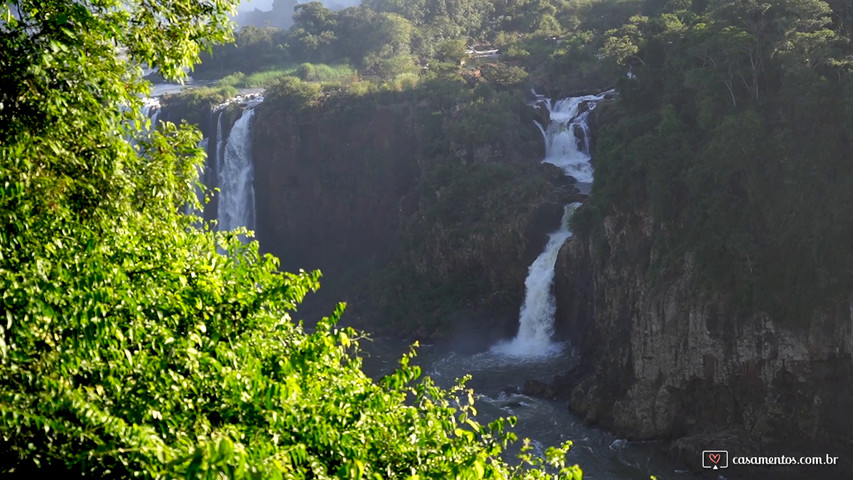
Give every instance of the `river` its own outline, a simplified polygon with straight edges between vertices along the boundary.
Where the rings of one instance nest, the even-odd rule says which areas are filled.
[[[485,424],[499,417],[514,416],[519,420],[513,430],[519,438],[510,454],[517,452],[523,438],[530,438],[535,449],[542,454],[548,446],[557,446],[568,440],[574,441],[568,461],[581,465],[585,479],[648,479],[652,474],[661,480],[671,478],[695,478],[695,474],[677,468],[665,455],[663,443],[627,441],[608,432],[586,426],[581,419],[569,411],[565,401],[554,401],[521,394],[521,387],[527,379],[551,383],[556,375],[564,374],[579,362],[574,351],[568,344],[553,341],[554,300],[552,288],[555,260],[560,247],[571,235],[567,225],[569,217],[579,204],[567,205],[560,227],[552,233],[543,251],[530,267],[525,287],[525,299],[519,313],[519,328],[517,336],[476,353],[454,349],[455,343],[424,345],[419,348],[415,363],[441,386],[448,388],[460,377],[472,375],[467,385],[475,390],[479,422]],[[612,92],[555,100],[536,95],[531,106],[548,109],[548,125],[537,124],[544,138],[546,155],[542,162],[555,165],[574,178],[580,193],[589,193],[593,179],[593,168],[590,160],[588,116],[598,103],[611,96]],[[232,129],[228,139],[222,137],[220,118],[215,156],[218,162],[220,197],[220,225],[227,229],[239,226],[254,226],[254,197],[252,193],[251,152],[248,143],[253,108],[262,98],[246,106],[243,114]],[[391,338],[377,338],[362,342],[365,372],[375,378],[390,373],[409,346],[406,342]],[[232,169],[225,159],[235,160]]]
[[[412,363],[420,366],[424,374],[433,378],[438,385],[448,388],[460,377],[472,375],[467,385],[474,389],[479,423],[485,424],[499,417],[515,416],[519,421],[513,429],[519,439],[512,452],[517,451],[522,439],[529,438],[538,452],[543,453],[546,447],[559,445],[568,440],[574,441],[567,460],[582,467],[585,480],[608,479],[648,479],[654,474],[659,480],[700,478],[677,467],[665,454],[663,442],[626,441],[606,431],[586,426],[578,416],[569,411],[565,401],[553,401],[521,394],[520,389],[527,378],[550,383],[556,375],[563,374],[577,361],[574,351],[565,344],[561,352],[552,355],[527,358],[508,356],[488,350],[471,354],[456,353],[450,346],[439,343],[420,346]],[[409,351],[409,345],[400,339],[382,337],[362,342],[365,372],[375,378],[392,372],[403,353]]]
[[[459,376],[472,375],[467,385],[475,389],[480,422],[484,424],[502,416],[514,416],[519,420],[514,430],[519,439],[530,438],[535,449],[542,455],[548,446],[557,446],[568,440],[573,442],[569,460],[580,465],[586,479],[648,479],[652,474],[659,478],[691,478],[694,474],[676,468],[664,455],[662,442],[629,442],[605,431],[585,426],[580,418],[569,412],[565,401],[553,401],[521,394],[522,386],[526,380],[536,380],[551,384],[557,375],[565,374],[579,361],[570,345],[553,340],[555,304],[553,289],[554,266],[559,249],[572,234],[568,227],[568,219],[581,204],[568,204],[559,228],[552,233],[542,252],[530,266],[525,284],[525,298],[519,312],[519,328],[515,338],[500,342],[478,353],[461,353],[447,344],[425,345],[419,349],[418,365],[442,387],[451,387]],[[548,122],[544,125],[536,122],[545,143],[545,158],[540,161],[560,167],[565,175],[573,177],[580,193],[589,193],[594,178],[590,152],[589,116],[599,103],[613,96],[613,91],[597,94],[553,100],[533,93],[532,107],[548,110]],[[365,370],[369,375],[380,376],[389,373],[408,346],[403,342],[383,337],[366,344]]]

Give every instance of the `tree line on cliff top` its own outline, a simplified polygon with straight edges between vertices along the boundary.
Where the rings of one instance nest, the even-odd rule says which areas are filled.
[[[627,21],[630,12],[641,8],[644,2],[604,0],[569,1],[538,0],[495,2],[483,0],[421,0],[417,1],[369,0],[357,6],[335,11],[316,1],[294,6],[293,23],[286,31],[274,27],[244,26],[237,31],[235,44],[216,47],[209,56],[205,55],[195,74],[201,78],[218,78],[237,71],[247,74],[306,62],[333,64],[345,63],[357,70],[359,78],[387,82],[400,75],[418,76],[457,71],[461,61],[467,58],[467,47],[499,48],[504,61],[485,60],[498,65],[511,65],[539,75],[537,81],[557,85],[564,76],[576,81],[580,76],[578,69],[588,78],[605,65],[596,58],[599,40],[596,34]]]
[[[730,294],[745,312],[763,311],[788,320],[805,319],[814,308],[844,298],[853,287],[853,256],[843,251],[853,238],[853,227],[848,219],[853,181],[846,159],[851,157],[851,32],[853,5],[841,0],[591,0],[581,1],[515,0],[503,2],[422,0],[411,2],[372,0],[358,6],[334,12],[317,3],[299,5],[289,31],[247,27],[237,33],[237,45],[219,47],[201,69],[234,55],[248,47],[267,53],[264,63],[321,61],[348,63],[360,78],[406,86],[396,78],[417,79],[427,90],[441,83],[422,80],[467,81],[473,88],[483,88],[483,83],[499,88],[535,87],[554,95],[617,86],[620,100],[602,111],[595,160],[597,179],[592,202],[576,221],[582,233],[591,232],[602,242],[603,217],[614,212],[648,212],[655,219],[655,255],[646,252],[634,261],[648,265],[649,278],[662,278],[667,270],[693,264],[711,292]],[[476,43],[500,48],[501,58],[475,62],[466,58],[465,48]],[[460,59],[472,64],[471,68],[459,68]]]
[[[813,311],[847,299],[853,288],[853,257],[846,246],[853,242],[853,224],[849,221],[853,198],[853,137],[853,83],[850,76],[853,65],[853,9],[849,2],[812,0],[722,1],[666,3],[661,9],[633,16],[622,26],[607,33],[600,53],[632,70],[632,78],[623,77],[618,84],[620,100],[608,113],[598,137],[596,182],[589,208],[577,221],[603,241],[603,217],[617,213],[649,215],[654,219],[653,248],[632,260],[648,266],[649,278],[656,279],[693,264],[706,292],[728,295],[743,313],[765,312],[792,325],[807,323]]]
[[[234,6],[228,1],[99,2],[13,0],[0,7],[0,291],[0,472],[17,477],[195,478],[580,478],[580,468],[565,464],[566,446],[551,449],[540,459],[526,446],[515,464],[509,466],[500,455],[513,436],[505,419],[483,426],[474,420],[473,394],[462,387],[440,390],[404,357],[396,371],[376,381],[364,375],[358,353],[359,332],[335,327],[341,306],[309,333],[290,317],[305,294],[318,287],[318,273],[280,273],[277,258],[259,255],[257,243],[242,243],[237,232],[214,232],[197,218],[183,214],[187,204],[199,207],[195,194],[202,157],[197,129],[165,123],[148,135],[139,97],[148,91],[138,64],[158,66],[165,77],[177,80],[207,42],[228,39],[227,12]]]

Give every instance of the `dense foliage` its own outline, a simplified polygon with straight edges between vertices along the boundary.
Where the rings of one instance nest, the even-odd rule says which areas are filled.
[[[815,307],[847,298],[853,286],[853,258],[845,247],[853,241],[853,224],[848,220],[853,201],[853,171],[849,164],[853,128],[851,86],[853,12],[847,2],[827,2],[818,0],[720,1],[703,2],[647,2],[646,15],[633,15],[623,26],[609,31],[600,53],[610,61],[630,67],[635,77],[621,80],[619,105],[606,114],[616,122],[601,133],[597,158],[597,175],[592,205],[597,226],[609,212],[650,212],[655,220],[656,260],[649,271],[655,275],[688,261],[695,264],[711,291],[735,293],[738,304],[748,312],[763,311],[788,320],[805,320]]]
[[[607,29],[616,27],[628,18],[626,13],[639,2],[540,0],[490,2],[479,0],[425,0],[419,1],[369,0],[357,6],[335,11],[317,2],[294,5],[285,22],[279,21],[285,10],[284,1],[276,3],[269,15],[274,19],[271,24],[287,24],[287,30],[267,26],[245,25],[238,31],[235,44],[216,47],[210,56],[205,56],[197,71],[199,77],[216,78],[236,72],[248,74],[258,71],[280,69],[306,62],[316,63],[349,64],[360,73],[358,78],[388,84],[401,77],[431,77],[456,72],[464,62],[474,71],[482,64],[507,64],[519,71],[503,70],[514,81],[532,74],[537,86],[552,88],[558,92],[594,88],[612,81],[615,66],[599,61],[598,50],[604,40],[601,34]],[[468,58],[467,49],[478,45],[482,48],[500,48],[501,57],[475,61]]]
[[[197,130],[166,123],[150,134],[143,134],[139,95],[146,91],[138,64],[157,66],[167,78],[179,78],[207,41],[226,39],[228,2],[159,1],[145,2],[14,1],[0,7],[0,247],[0,471],[24,477],[81,475],[123,478],[547,478],[580,478],[579,468],[564,465],[565,448],[549,450],[545,461],[524,452],[518,467],[507,466],[500,453],[511,438],[502,419],[484,427],[475,422],[470,391],[437,389],[429,380],[414,382],[420,372],[404,358],[399,369],[376,383],[361,372],[356,331],[334,328],[342,307],[308,334],[290,316],[305,294],[317,286],[317,273],[279,273],[277,259],[259,255],[256,243],[243,244],[236,232],[214,233],[196,217],[181,214],[195,199],[197,172],[202,161]]]
[[[651,0],[519,0],[486,3],[468,0],[407,2],[376,0],[336,12],[318,3],[297,5],[289,31],[243,28],[244,47],[214,52],[210,66],[221,56],[263,47],[266,62],[294,65],[298,62],[348,63],[357,73],[342,80],[357,92],[376,91],[376,85],[401,90],[413,84],[448,85],[463,79],[487,99],[486,90],[509,90],[532,87],[553,95],[618,86],[620,101],[600,111],[603,126],[596,156],[597,180],[591,207],[575,221],[579,227],[603,233],[602,218],[612,212],[647,212],[655,218],[654,253],[639,252],[642,265],[654,260],[650,275],[657,278],[669,269],[693,264],[712,291],[733,293],[745,311],[768,311],[791,319],[800,318],[816,306],[845,296],[853,283],[853,260],[842,249],[853,237],[846,215],[851,205],[851,173],[844,160],[850,157],[851,91],[849,76],[853,54],[850,42],[853,10],[846,2],[814,0],[733,1]],[[454,127],[443,133],[477,145],[507,117],[506,103],[487,100],[476,108],[456,112]],[[476,44],[499,47],[500,58],[470,59],[465,49]],[[318,80],[310,63],[300,67],[303,80]],[[240,65],[249,72],[262,66]],[[457,95],[449,88],[444,100]]]

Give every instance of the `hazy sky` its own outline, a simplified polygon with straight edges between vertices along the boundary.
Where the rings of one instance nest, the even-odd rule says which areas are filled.
[[[264,10],[268,11],[272,9],[272,4],[273,0],[243,0],[238,8],[239,11],[250,11],[256,9]],[[361,0],[321,0],[323,4],[327,5],[331,8],[343,8],[359,4]],[[308,3],[309,0],[299,0],[299,3]]]

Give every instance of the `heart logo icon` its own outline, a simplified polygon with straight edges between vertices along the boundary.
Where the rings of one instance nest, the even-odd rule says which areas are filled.
[[[709,454],[708,456],[711,461],[715,464],[717,464],[720,460],[721,456],[718,452],[717,454]]]

